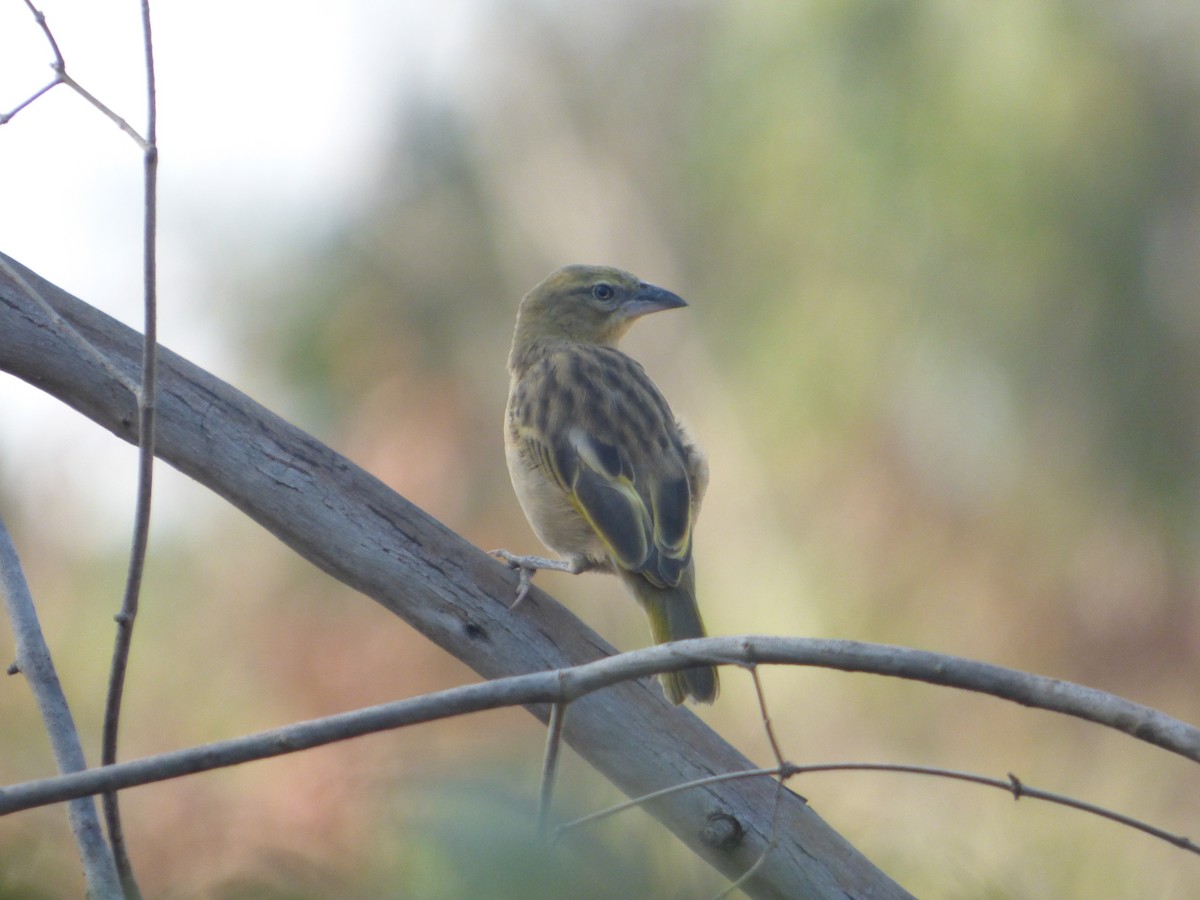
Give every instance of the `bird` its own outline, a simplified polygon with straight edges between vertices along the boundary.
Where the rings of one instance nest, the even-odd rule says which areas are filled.
[[[514,609],[527,594],[534,571],[548,569],[577,573],[596,570],[615,574],[645,611],[655,643],[706,636],[696,596],[693,531],[708,482],[706,456],[639,363],[616,347],[636,319],[651,313],[688,306],[682,298],[616,267],[574,264],[557,269],[526,294],[519,305],[508,367],[511,378],[504,425],[506,459],[515,494],[534,532],[560,559],[517,555],[502,549],[491,553],[521,572]],[[677,706],[686,699],[711,704],[719,692],[719,677],[714,666],[698,666],[660,676],[667,698]]]

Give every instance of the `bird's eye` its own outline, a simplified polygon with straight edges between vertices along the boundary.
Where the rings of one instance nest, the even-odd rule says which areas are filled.
[[[615,290],[609,283],[601,282],[593,286],[592,290],[592,294],[594,298],[600,301],[610,301],[615,295]]]

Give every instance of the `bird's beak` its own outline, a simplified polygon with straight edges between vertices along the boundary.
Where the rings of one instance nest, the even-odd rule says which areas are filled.
[[[688,305],[681,297],[669,291],[654,285],[642,282],[637,292],[623,306],[622,310],[625,314],[625,318],[632,319],[651,313],[664,310],[684,307]]]

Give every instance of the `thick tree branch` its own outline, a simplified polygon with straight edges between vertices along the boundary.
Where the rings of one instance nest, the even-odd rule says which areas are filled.
[[[181,357],[162,348],[159,358],[157,455],[222,496],[325,571],[376,600],[486,678],[568,667],[612,654],[614,649],[546,594],[535,588],[519,612],[510,613],[506,604],[516,588],[516,575],[332,450]],[[119,379],[52,322],[16,280],[0,269],[0,368],[38,386],[131,443],[137,440],[137,407],[124,383],[140,379],[141,336],[13,262],[13,269],[78,333],[123,373]],[[629,796],[638,796],[682,781],[754,766],[687,710],[669,706],[656,686],[643,682],[623,684],[573,702],[562,736],[574,749]],[[820,819],[799,797],[784,791],[777,817],[782,839],[743,888],[755,897],[902,897],[907,895]],[[771,839],[773,786],[764,780],[713,785],[666,798],[648,808],[691,848],[732,879],[756,862]],[[745,835],[736,848],[710,847],[702,840],[710,815],[736,816]],[[530,710],[545,722],[549,707],[540,704]]]

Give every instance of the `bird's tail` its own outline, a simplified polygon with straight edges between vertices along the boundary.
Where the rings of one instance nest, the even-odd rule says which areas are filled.
[[[620,573],[626,586],[642,606],[647,614],[654,642],[659,644],[671,641],[706,636],[694,589],[694,569],[689,565],[677,587],[659,588],[637,573]],[[713,703],[719,691],[719,680],[716,668],[712,666],[700,666],[660,675],[666,696],[677,706],[689,697],[698,702]]]

